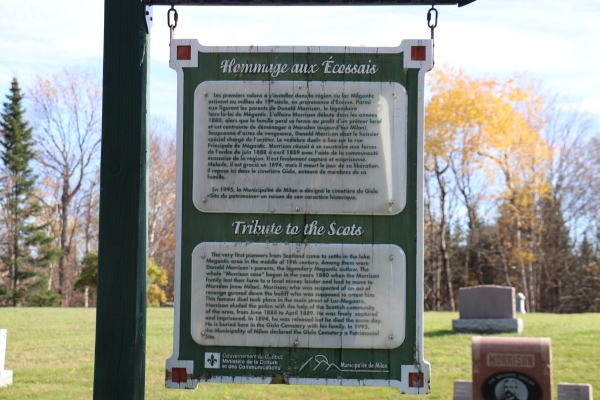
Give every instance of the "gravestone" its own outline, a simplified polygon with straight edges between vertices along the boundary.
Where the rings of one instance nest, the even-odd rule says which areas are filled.
[[[522,333],[523,325],[522,319],[517,319],[515,311],[515,293],[514,288],[491,285],[482,285],[472,287],[459,289],[458,297],[459,301],[459,313],[460,319],[453,321],[453,333],[502,333],[507,332]]]
[[[454,380],[454,387],[453,400],[473,400],[473,386],[471,380],[465,381],[467,380]]]
[[[552,400],[551,347],[551,340],[547,338],[482,337],[472,337],[473,383],[473,400]]]
[[[516,297],[516,312],[519,313],[526,313],[525,301],[526,297],[523,293],[519,292]]]
[[[5,363],[6,349],[7,333],[7,329],[0,329],[0,387],[4,387],[12,384],[13,380],[13,370],[4,370]]]
[[[558,400],[593,400],[592,386],[588,384],[558,383]]]

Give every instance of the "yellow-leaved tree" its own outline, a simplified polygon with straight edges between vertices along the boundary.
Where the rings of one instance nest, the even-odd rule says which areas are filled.
[[[147,302],[148,306],[157,307],[162,303],[167,301],[164,288],[168,283],[167,272],[152,260],[149,258],[147,270]],[[98,253],[89,253],[82,261],[84,267],[74,286],[76,290],[85,291],[86,295],[86,308],[88,302],[87,297],[90,290],[93,296],[97,287],[98,261]]]
[[[170,282],[164,289],[167,295],[167,300],[173,300],[173,286],[175,251],[176,169],[176,153],[173,129],[161,119],[152,119],[150,133],[150,154],[148,200],[148,258],[153,260],[167,271],[167,276]]]
[[[535,310],[535,282],[537,274],[533,269],[535,238],[540,226],[536,211],[540,199],[548,196],[550,189],[545,169],[552,155],[541,133],[544,126],[543,99],[535,85],[518,76],[504,80],[489,78],[473,78],[459,70],[443,67],[437,69],[431,74],[429,84],[431,96],[426,108],[425,137],[426,167],[438,191],[437,208],[438,243],[442,261],[449,258],[445,241],[449,216],[444,195],[455,194],[466,209],[468,222],[467,251],[479,248],[482,203],[495,201],[501,217],[496,236],[496,245],[502,257],[506,285],[513,285],[509,268],[516,263],[519,267],[519,289],[524,292],[530,302],[530,309]],[[468,263],[473,258],[467,253],[462,282],[466,285],[470,284]],[[446,274],[449,285],[452,278],[449,264],[446,260]],[[529,240],[525,244],[521,233],[525,231]],[[480,272],[477,283],[484,283]],[[481,264],[477,253],[474,263]]]
[[[148,259],[147,280],[147,305],[153,307],[158,307],[162,303],[166,302],[167,300],[163,287],[168,284],[167,272],[152,260]]]

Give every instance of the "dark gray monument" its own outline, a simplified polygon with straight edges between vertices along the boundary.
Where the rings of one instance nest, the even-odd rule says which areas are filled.
[[[558,383],[558,400],[593,400],[592,386],[588,384]]]
[[[523,329],[523,323],[522,319],[516,317],[515,289],[511,287],[505,287],[493,285],[482,285],[471,287],[459,289],[458,295],[459,305],[459,320],[453,320],[453,332],[456,333],[521,333]]]

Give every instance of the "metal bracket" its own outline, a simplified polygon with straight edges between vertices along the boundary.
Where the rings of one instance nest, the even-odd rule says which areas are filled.
[[[255,6],[259,5],[282,6],[308,6],[351,5],[355,6],[366,5],[372,6],[381,5],[458,5],[460,8],[477,0],[146,0],[150,5],[161,5],[168,6],[175,5],[214,6],[218,5],[229,6]]]
[[[147,34],[149,34],[152,28],[153,24],[153,7],[150,5],[148,5],[148,1],[146,0],[145,3],[144,16],[145,26]]]

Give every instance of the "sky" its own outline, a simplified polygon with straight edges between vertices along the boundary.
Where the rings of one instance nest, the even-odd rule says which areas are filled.
[[[560,95],[560,105],[587,113],[596,121],[600,121],[600,32],[600,2],[596,0],[478,0],[464,7],[438,5],[439,19],[435,34],[435,63],[463,69],[467,74],[477,77],[488,76],[502,79],[525,73],[531,79],[541,82],[544,91]],[[404,39],[430,38],[426,17],[428,6],[227,7],[220,6],[178,6],[179,24],[175,32],[177,38],[194,38],[204,45],[285,45],[396,46]],[[31,87],[37,76],[46,77],[60,72],[63,67],[90,69],[101,75],[103,43],[103,0],[0,0],[0,94],[7,94],[13,76],[17,77],[24,88]],[[176,111],[176,73],[168,67],[169,36],[166,6],[154,6],[154,24],[151,33],[150,114],[174,126]]]

